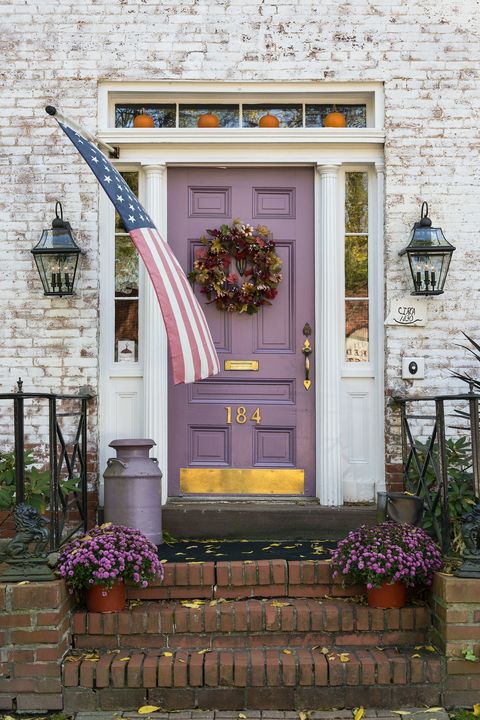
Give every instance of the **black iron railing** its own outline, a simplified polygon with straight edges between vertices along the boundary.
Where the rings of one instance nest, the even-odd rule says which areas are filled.
[[[396,397],[392,398],[400,407],[401,416],[402,454],[404,485],[406,489],[413,487],[414,493],[424,498],[425,509],[431,522],[432,531],[445,554],[451,550],[451,519],[449,496],[451,489],[451,482],[448,452],[448,439],[463,436],[468,438],[471,451],[469,463],[473,494],[476,498],[480,498],[480,430],[479,407],[480,395],[470,392],[465,394],[432,396]]]
[[[46,393],[24,393],[22,389],[23,382],[19,379],[17,392],[0,394],[0,401],[6,401],[13,404],[15,473],[15,505],[28,501],[26,479],[25,454],[26,444],[25,427],[26,413],[33,414],[27,401],[37,401],[37,411],[44,403],[48,403],[48,440],[44,444],[40,439],[38,445],[39,449],[45,457],[44,447],[48,443],[49,491],[46,500],[46,510],[49,521],[49,544],[50,552],[56,550],[79,530],[86,531],[87,527],[87,454],[88,406],[94,396],[87,393],[81,393],[77,395]],[[68,432],[71,438],[66,440],[66,429],[61,425],[69,419]],[[27,446],[33,446],[31,440]]]

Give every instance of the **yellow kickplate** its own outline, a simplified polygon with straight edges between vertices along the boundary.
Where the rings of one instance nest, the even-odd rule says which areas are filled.
[[[253,469],[247,468],[243,469],[223,468],[180,468],[180,489],[182,493],[209,494],[248,494],[277,495],[304,494],[304,469]]]

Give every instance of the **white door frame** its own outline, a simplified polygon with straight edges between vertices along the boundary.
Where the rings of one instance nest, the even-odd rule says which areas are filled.
[[[341,377],[376,377],[373,398],[369,405],[374,436],[374,482],[377,490],[384,488],[383,335],[383,149],[384,133],[372,128],[352,132],[347,141],[344,132],[339,142],[333,141],[331,134],[313,136],[308,129],[294,129],[295,138],[287,132],[245,133],[211,129],[207,138],[203,132],[200,142],[194,142],[192,131],[181,135],[178,130],[156,132],[145,141],[144,135],[137,142],[138,131],[126,142],[125,129],[100,132],[102,140],[121,147],[121,160],[115,164],[122,169],[138,169],[141,175],[140,198],[164,235],[166,230],[166,197],[169,166],[224,166],[239,167],[304,165],[316,167],[315,210],[315,249],[316,345],[315,349],[316,379],[317,494],[322,505],[336,506],[343,504],[343,478],[344,460],[341,447]],[[342,193],[338,191],[338,172],[346,166],[370,169],[376,188],[369,201],[376,260],[374,266],[372,306],[378,310],[371,317],[376,335],[369,367],[343,368],[343,334],[337,331],[343,325],[342,278],[343,218]],[[144,346],[143,381],[144,412],[142,432],[156,441],[155,455],[163,472],[162,498],[167,499],[168,437],[168,365],[165,340],[157,308],[146,278],[143,327]],[[108,377],[112,366],[112,354],[106,343],[112,332],[105,326],[113,321],[105,311],[102,322],[100,409],[100,434],[107,437],[112,420],[109,399]],[[112,220],[106,222],[105,214],[114,215],[103,201],[100,208],[101,247],[106,249],[111,242]],[[102,229],[111,227],[108,238]],[[100,460],[104,468],[105,448]],[[141,375],[140,363],[134,374]],[[103,302],[109,302],[102,291]]]

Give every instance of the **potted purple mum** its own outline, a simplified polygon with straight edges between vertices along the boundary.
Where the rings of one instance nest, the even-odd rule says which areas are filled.
[[[430,585],[435,572],[441,569],[443,565],[441,553],[438,547],[425,531],[414,526],[387,521],[379,525],[372,527],[363,526],[349,533],[346,538],[339,542],[332,556],[332,565],[334,569],[334,576],[345,575],[355,582],[366,584],[369,605],[373,607],[401,607],[406,603],[406,586]]]
[[[147,539],[138,529],[106,523],[92,529],[85,535],[72,541],[63,548],[58,559],[56,569],[58,574],[64,578],[71,593],[85,590],[87,609],[91,612],[108,612],[122,610],[125,606],[125,582],[146,588],[151,580],[163,578],[163,567],[158,559],[156,546]]]

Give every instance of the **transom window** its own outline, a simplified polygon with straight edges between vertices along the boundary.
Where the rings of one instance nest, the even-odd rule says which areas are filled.
[[[115,127],[124,128],[133,127],[135,115],[145,114],[152,116],[155,128],[188,128],[197,127],[198,120],[201,115],[209,114],[217,116],[220,128],[247,128],[258,127],[261,118],[268,114],[273,115],[279,122],[279,127],[300,128],[316,128],[323,127],[326,116],[334,112],[343,114],[347,127],[358,128],[367,128],[367,105],[363,103],[342,103],[336,104],[331,102],[315,103],[220,103],[160,103],[150,102],[136,103],[115,103]]]

